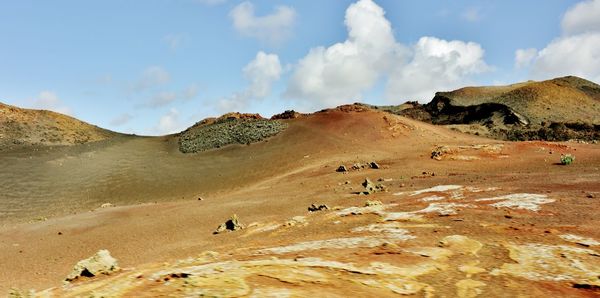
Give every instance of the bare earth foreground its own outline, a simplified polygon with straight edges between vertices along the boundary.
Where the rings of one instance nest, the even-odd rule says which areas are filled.
[[[257,297],[378,297],[401,295],[455,297],[597,297],[600,293],[600,146],[587,144],[532,142],[509,143],[471,136],[400,117],[355,106],[349,106],[290,120],[286,130],[267,141],[245,146],[237,145],[197,154],[180,154],[175,136],[158,138],[115,137],[108,140],[76,146],[2,152],[0,158],[0,221],[0,293],[7,293],[12,287],[44,297],[151,297],[162,296]],[[120,270],[108,275],[81,278],[69,283],[62,282],[78,261],[90,257],[103,248],[119,261]],[[213,236],[213,230],[235,213],[246,228]],[[361,183],[366,179],[385,185],[385,189],[365,196]],[[574,164],[567,166],[557,165],[561,152],[576,155]],[[376,161],[380,168],[361,167],[352,170],[352,164]],[[328,209],[309,213],[307,206],[326,204]],[[347,173],[335,172],[342,163],[348,167]],[[117,207],[98,208],[106,202]],[[440,153],[432,159],[432,150]]]

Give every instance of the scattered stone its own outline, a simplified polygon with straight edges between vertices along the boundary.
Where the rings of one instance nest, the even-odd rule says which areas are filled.
[[[362,185],[365,189],[365,191],[361,193],[367,195],[377,192],[384,191],[386,190],[386,187],[382,184],[375,184],[372,182],[367,178],[366,178]]]
[[[101,205],[100,208],[107,208],[114,207],[116,206],[110,203],[105,203]]]
[[[306,223],[306,218],[303,216],[296,216],[292,218],[284,223],[283,225],[289,227],[301,225],[305,225]]]
[[[348,184],[352,183],[349,181],[345,181],[344,184],[348,185]]]
[[[594,195],[592,193],[588,193],[587,192],[586,197],[592,199],[590,198],[594,198]]]
[[[336,170],[336,172],[347,172],[348,170],[345,165],[340,165]]]
[[[451,150],[449,147],[445,146],[439,146],[435,148],[434,148],[431,153],[431,158],[439,161],[442,160],[442,156],[446,154],[447,153],[451,152]]]
[[[374,161],[373,161],[368,164],[370,168],[375,169],[380,169],[380,166]]]
[[[99,250],[95,255],[87,259],[82,260],[77,263],[74,267],[71,273],[65,279],[68,283],[82,277],[92,277],[96,276],[100,274],[104,274],[108,275],[119,270],[118,264],[116,259],[111,256],[109,250]]]
[[[366,167],[360,163],[355,163],[354,165],[353,163],[352,169],[355,170],[360,170]]]
[[[364,207],[368,207],[382,205],[382,202],[377,200],[367,200],[365,203]]]
[[[312,205],[308,207],[308,211],[311,212],[321,211],[324,210],[328,210],[330,209],[327,205],[323,204],[319,205],[311,204]]]
[[[214,234],[218,234],[227,231],[234,231],[243,229],[244,227],[239,221],[238,217],[234,214],[231,218],[224,223],[219,226],[213,233]]]
[[[205,199],[202,197],[198,197],[197,199],[198,201],[202,201]]]

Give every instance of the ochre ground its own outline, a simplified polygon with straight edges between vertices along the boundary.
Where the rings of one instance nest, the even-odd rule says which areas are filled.
[[[587,144],[531,142],[508,143],[470,136],[384,113],[349,107],[289,120],[290,128],[267,142],[190,155],[178,153],[175,138],[120,138],[86,145],[48,150],[6,152],[0,160],[4,227],[0,228],[0,292],[5,293],[11,288],[42,290],[52,288],[44,294],[66,297],[93,293],[111,296],[150,297],[163,295],[240,297],[257,296],[381,297],[402,294],[421,296],[502,297],[520,295],[538,297],[576,296],[591,297],[600,293],[600,248],[593,240],[600,241],[600,203],[600,146]],[[63,280],[76,262],[92,255],[100,249],[108,249],[123,269],[120,273],[78,281],[63,288]],[[235,213],[247,228],[213,236],[214,229]],[[388,191],[358,196],[364,178],[386,185]],[[382,168],[335,172],[337,166],[376,161]],[[576,155],[574,164],[567,166],[557,165],[561,152]],[[445,145],[450,151],[438,160],[430,159],[432,149]],[[313,203],[329,205],[330,210],[309,213],[306,208]],[[523,193],[510,205],[498,197]],[[361,209],[367,200],[379,200],[383,205]],[[571,242],[568,234],[586,238]],[[102,203],[113,203],[117,207],[99,208]],[[451,186],[425,190],[442,184]],[[522,205],[532,200],[538,204]],[[47,220],[31,221],[44,216]]]

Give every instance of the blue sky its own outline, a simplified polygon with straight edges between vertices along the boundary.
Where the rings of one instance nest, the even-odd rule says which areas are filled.
[[[435,92],[469,85],[506,84],[528,79],[544,79],[573,73],[598,82],[600,78],[600,0],[406,1],[387,0],[333,1],[304,0],[300,1],[167,0],[123,1],[40,1],[22,0],[0,2],[0,101],[18,106],[49,109],[66,113],[88,122],[117,131],[154,135],[178,131],[208,116],[216,116],[228,111],[257,112],[267,116],[288,109],[310,111],[343,103],[359,101],[375,104],[398,104],[408,100],[429,101]]]

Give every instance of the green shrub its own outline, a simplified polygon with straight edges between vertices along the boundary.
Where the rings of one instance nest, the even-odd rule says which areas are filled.
[[[573,155],[569,154],[564,154],[566,155],[561,155],[560,159],[560,163],[563,165],[570,165],[575,159],[575,157]]]

